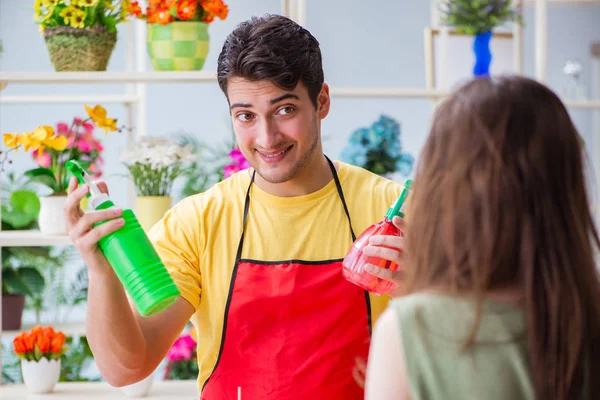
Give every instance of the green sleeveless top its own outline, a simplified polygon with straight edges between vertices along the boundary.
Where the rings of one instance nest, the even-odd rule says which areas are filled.
[[[441,294],[420,293],[393,300],[390,304],[397,316],[402,339],[404,358],[410,390],[411,400],[430,399],[460,400],[473,399],[483,399],[487,400],[506,399],[517,400],[535,398],[528,360],[525,314],[522,309],[488,300],[484,302],[482,316],[474,343],[468,349],[463,351],[463,346],[473,327],[476,304],[474,300]]]

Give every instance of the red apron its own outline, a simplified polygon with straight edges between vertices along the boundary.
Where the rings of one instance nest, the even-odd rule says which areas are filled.
[[[347,281],[342,275],[342,260],[305,261],[301,260],[267,261],[241,259],[244,235],[250,201],[250,188],[254,180],[254,173],[246,194],[243,219],[243,229],[239,243],[226,307],[221,346],[215,368],[202,387],[201,400],[237,400],[239,386],[243,400],[284,400],[329,399],[357,400],[365,398],[363,391],[353,379],[352,372],[356,358],[368,356],[371,328],[369,293]],[[332,170],[338,193],[349,223],[353,242],[355,237],[339,179],[333,163],[327,159]]]

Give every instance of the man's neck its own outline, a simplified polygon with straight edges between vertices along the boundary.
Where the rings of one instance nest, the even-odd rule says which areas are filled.
[[[266,181],[257,173],[254,182],[264,191],[272,195],[282,197],[293,197],[305,195],[315,192],[327,185],[333,178],[329,164],[326,158],[322,153],[314,154],[313,159],[299,175],[288,181],[281,183],[271,183]]]

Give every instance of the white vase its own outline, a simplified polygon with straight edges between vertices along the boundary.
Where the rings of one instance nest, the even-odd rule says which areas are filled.
[[[144,379],[136,383],[129,385],[121,387],[121,389],[125,394],[125,395],[129,397],[133,397],[137,398],[146,396],[150,390],[152,386],[154,378],[154,372]]]
[[[39,228],[42,234],[49,235],[66,235],[66,223],[64,215],[64,208],[67,196],[45,196],[40,198],[40,211],[38,221]]]
[[[49,360],[44,357],[39,362],[33,361],[21,360],[21,369],[24,382],[26,386],[31,393],[47,393],[52,392],[60,377],[61,364],[60,359],[56,360]]]

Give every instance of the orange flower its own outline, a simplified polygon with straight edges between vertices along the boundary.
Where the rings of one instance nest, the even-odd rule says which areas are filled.
[[[24,341],[24,337],[25,333],[23,333],[14,338],[13,342],[14,348],[14,352],[17,354],[22,354],[26,353],[26,347]]]
[[[42,353],[47,353],[50,349],[51,340],[49,336],[45,335],[41,335],[37,337],[37,342],[36,342],[39,349]]]
[[[196,13],[197,9],[197,4],[198,4],[196,0],[183,0],[178,3],[177,9],[177,13],[178,17],[182,20],[188,20],[194,17]]]
[[[25,352],[29,352],[34,351],[34,346],[36,342],[38,336],[32,333],[26,333],[26,331],[23,335],[23,341],[25,348]]]
[[[57,332],[52,338],[50,346],[50,351],[53,353],[60,353],[64,344],[66,340],[66,339],[65,335],[61,332]]]
[[[134,1],[130,4],[128,12],[136,17],[141,17],[142,13],[141,7],[139,5],[137,1]]]
[[[47,326],[42,329],[42,334],[43,336],[47,336],[50,340],[52,337],[55,333],[54,328],[53,330],[52,326]]]
[[[154,17],[155,18],[155,22],[164,25],[169,23],[173,21],[173,18],[169,11],[161,9],[162,10],[157,11]]]

